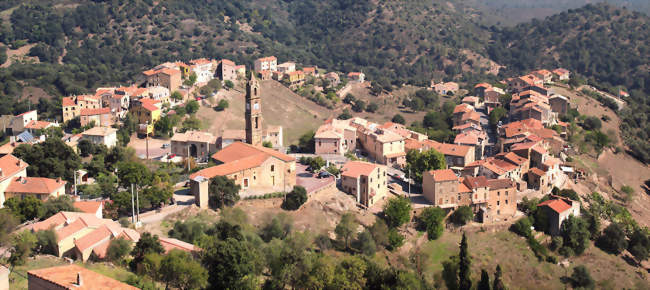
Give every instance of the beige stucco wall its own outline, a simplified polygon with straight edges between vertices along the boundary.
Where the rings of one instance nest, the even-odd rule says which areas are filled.
[[[0,208],[4,208],[4,203],[7,198],[9,198],[5,196],[6,187],[7,188],[11,181],[12,180],[17,177],[26,177],[26,168],[24,169],[19,171],[11,177],[7,178],[1,182],[0,183]]]

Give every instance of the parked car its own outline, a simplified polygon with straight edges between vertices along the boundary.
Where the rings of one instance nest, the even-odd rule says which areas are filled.
[[[169,147],[170,147],[170,143],[164,143],[162,146],[163,149],[165,149]]]
[[[327,178],[331,176],[332,176],[329,172],[325,171],[321,171],[318,175],[318,178]]]

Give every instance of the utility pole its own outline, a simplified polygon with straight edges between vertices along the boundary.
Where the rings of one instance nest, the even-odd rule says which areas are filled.
[[[187,149],[187,166],[188,174],[191,170],[190,165],[190,145],[188,142]]]
[[[411,197],[410,192],[411,194],[411,170],[409,166],[408,175],[408,179],[407,177],[408,183],[408,194],[409,198]]]
[[[139,193],[137,189],[135,190],[136,194],[137,210],[137,220],[138,224],[140,221],[140,217],[139,219],[140,214],[139,209]]]
[[[134,191],[134,187],[132,183],[131,185],[132,201],[132,223],[135,224],[135,210]]]
[[[148,161],[149,157],[149,153],[148,138],[148,124],[147,122],[146,131],[146,158]]]
[[[77,171],[74,171],[74,195],[76,198],[77,194]]]

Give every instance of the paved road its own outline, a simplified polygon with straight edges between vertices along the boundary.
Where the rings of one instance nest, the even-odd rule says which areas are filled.
[[[141,213],[140,221],[144,224],[149,224],[159,222],[169,215],[188,209],[194,202],[194,197],[190,195],[184,194],[176,194],[176,192],[173,196],[177,204],[170,206],[164,208],[159,212],[143,216],[143,213]]]

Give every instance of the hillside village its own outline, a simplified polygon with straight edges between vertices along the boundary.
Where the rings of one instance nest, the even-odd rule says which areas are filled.
[[[39,120],[36,109],[14,116],[3,116],[4,128],[12,138],[0,148],[0,170],[2,177],[0,204],[17,210],[25,200],[33,198],[43,203],[69,195],[76,210],[61,210],[44,219],[25,220],[21,230],[37,233],[52,230],[56,238],[53,256],[84,262],[110,260],[109,248],[116,239],[136,246],[152,235],[142,230],[172,215],[200,210],[219,210],[249,201],[249,211],[256,212],[254,200],[279,200],[282,208],[295,210],[312,200],[332,199],[358,213],[385,216],[388,209],[403,200],[408,203],[407,222],[424,219],[422,215],[436,209],[442,214],[430,227],[445,223],[445,231],[454,232],[456,227],[472,231],[491,229],[507,232],[509,228],[525,237],[536,257],[554,264],[565,263],[581,246],[572,246],[568,232],[579,223],[593,223],[594,199],[578,196],[573,186],[585,179],[585,172],[571,163],[575,151],[569,144],[571,122],[564,118],[573,110],[570,98],[557,92],[556,86],[566,87],[572,73],[562,68],[542,69],[495,83],[477,83],[464,95],[457,83],[432,81],[428,90],[455,100],[451,115],[452,142],[439,141],[397,119],[380,123],[349,115],[317,120],[317,129],[297,144],[288,144],[282,124],[268,124],[261,108],[273,101],[259,83],[266,81],[276,81],[298,93],[308,84],[328,102],[304,98],[303,102],[354,108],[355,101],[344,102],[353,86],[370,89],[373,83],[361,72],[332,72],[291,61],[278,64],[276,56],[258,58],[250,67],[227,60],[197,59],[187,62],[167,62],[144,71],[130,84],[118,87],[100,87],[95,94],[63,96],[60,122]],[[110,171],[94,174],[92,168],[74,168],[73,176],[31,177],[28,173],[29,164],[15,155],[25,154],[21,146],[44,144],[55,137],[91,163],[100,152],[117,152],[124,146],[134,147],[138,161],[147,164],[155,181],[145,181],[125,175],[122,171],[138,175],[118,161]],[[94,272],[70,266],[28,271],[29,288],[48,281],[63,287],[82,286],[97,279],[121,289],[126,286]],[[219,135],[202,130],[194,114],[198,110],[221,112],[228,109],[229,103],[223,92],[244,95],[244,129],[222,129]],[[82,191],[96,185],[107,176],[114,176],[123,200],[111,200],[110,196],[91,197]],[[200,245],[172,237],[156,236],[166,253],[176,250],[196,254],[202,251]],[[160,191],[162,197],[145,206],[133,200],[134,189],[142,195]],[[642,227],[629,218],[622,224],[631,235],[643,235]],[[177,164],[178,180],[159,174],[166,164]],[[559,261],[545,246],[564,241],[558,254],[568,258]],[[626,257],[637,261],[640,268],[648,269],[647,257],[630,255]],[[426,228],[428,239],[434,239],[432,230]],[[400,237],[411,237],[404,228]],[[108,169],[109,157],[101,157]],[[10,285],[5,273],[3,285]]]

